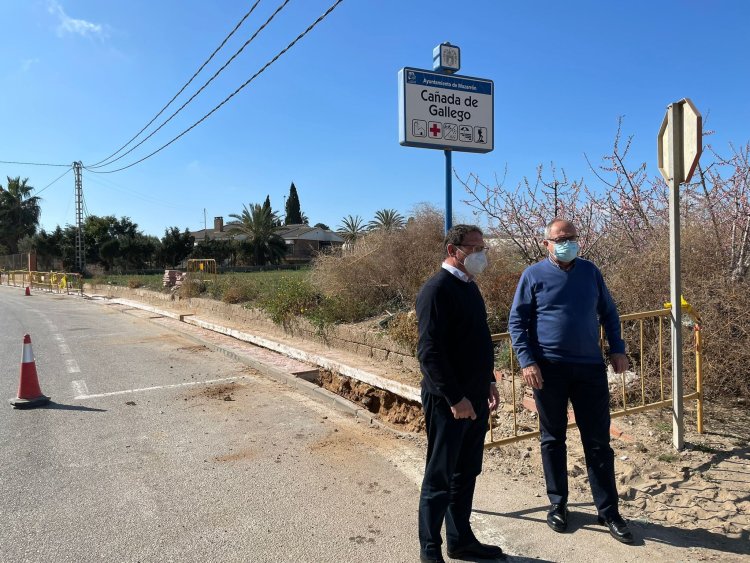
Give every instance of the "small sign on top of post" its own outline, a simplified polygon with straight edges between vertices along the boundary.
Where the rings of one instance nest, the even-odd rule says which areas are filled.
[[[687,98],[669,105],[657,136],[657,154],[659,170],[669,187],[670,272],[671,327],[672,377],[673,446],[679,451],[684,444],[682,333],[682,312],[680,304],[682,298],[680,244],[680,200],[679,185],[690,180],[697,166],[702,150],[702,117],[691,101]]]
[[[659,171],[668,183],[671,179],[671,165],[673,148],[676,153],[675,164],[675,180],[676,184],[687,182],[692,178],[702,152],[702,116],[690,99],[686,98],[669,106],[664,118],[657,137],[658,151],[658,163]],[[674,142],[670,143],[670,131],[671,130]],[[674,125],[671,129],[670,124]]]
[[[435,47],[433,51],[433,70],[437,72],[448,74],[452,74],[456,72],[460,69],[460,51],[459,47],[446,42]]]

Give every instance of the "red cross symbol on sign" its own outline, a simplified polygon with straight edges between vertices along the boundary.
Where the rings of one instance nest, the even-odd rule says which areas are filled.
[[[440,138],[441,137],[442,127],[441,129],[441,124],[437,122],[430,122],[429,132],[432,137]]]

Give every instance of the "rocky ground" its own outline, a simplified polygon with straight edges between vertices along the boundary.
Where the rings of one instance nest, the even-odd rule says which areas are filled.
[[[629,518],[644,522],[657,522],[686,529],[706,531],[737,539],[750,537],[750,414],[744,405],[720,406],[708,404],[704,414],[704,434],[697,434],[694,410],[686,410],[685,448],[677,453],[672,446],[671,412],[666,409],[633,415],[613,420],[614,425],[624,433],[622,438],[611,440],[616,457],[616,471],[623,515]],[[515,477],[531,480],[544,491],[538,438],[490,449],[489,470],[503,471]],[[583,452],[577,430],[570,429],[568,442],[571,503],[591,501]]]

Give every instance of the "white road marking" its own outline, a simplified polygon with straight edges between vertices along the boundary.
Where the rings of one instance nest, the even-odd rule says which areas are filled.
[[[58,344],[59,349],[61,354],[66,355],[70,354],[71,353],[70,349],[68,345],[64,343],[60,343],[62,344]]]
[[[80,372],[80,368],[77,363],[75,359],[69,359],[67,360],[66,361],[66,368],[68,373],[78,373]]]
[[[242,379],[246,379],[246,376],[239,376],[227,378],[201,381],[187,382],[175,384],[125,390],[96,394],[84,394],[74,397],[75,400],[80,400],[105,397],[117,395],[130,394],[141,392],[164,389],[176,388],[180,387],[205,384],[210,384],[228,382],[234,381]]]
[[[53,337],[56,341],[61,343],[64,342],[64,338],[62,334],[58,333],[54,334],[53,333]]]
[[[76,380],[71,382],[74,392],[78,396],[84,396],[88,394],[88,389],[85,380]]]

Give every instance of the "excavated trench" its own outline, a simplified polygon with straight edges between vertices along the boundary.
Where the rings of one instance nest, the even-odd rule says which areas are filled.
[[[409,432],[420,432],[424,430],[424,419],[421,405],[417,402],[406,399],[396,394],[330,371],[321,369],[316,376],[309,378],[309,380],[332,392],[360,405],[370,412],[377,415],[379,419],[402,431]]]

